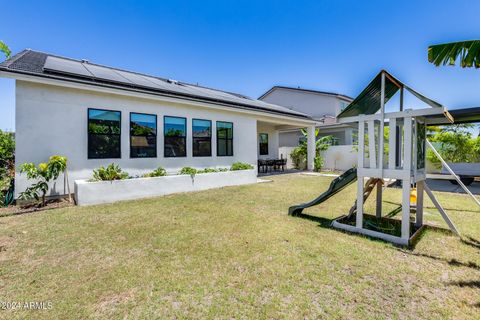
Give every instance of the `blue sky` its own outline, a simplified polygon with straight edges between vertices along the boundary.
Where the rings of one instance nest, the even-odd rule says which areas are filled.
[[[37,1],[7,1],[2,4],[3,15],[0,21],[0,39],[6,42],[14,52],[29,48],[75,58],[84,58],[90,61],[245,94],[256,98],[275,84],[337,92],[355,97],[375,74],[383,67],[414,88],[450,108],[480,106],[480,70],[451,67],[435,67],[427,62],[427,48],[430,44],[478,38],[480,29],[480,2],[475,1],[206,1]],[[12,80],[0,79],[0,129],[14,129],[14,88]]]

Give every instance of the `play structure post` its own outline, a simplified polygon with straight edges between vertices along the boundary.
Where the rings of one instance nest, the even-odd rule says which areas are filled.
[[[309,126],[307,129],[307,170],[312,171],[314,170],[314,160],[316,153],[316,143],[315,130],[315,126]]]
[[[376,194],[376,216],[377,218],[381,218],[382,214],[382,201],[383,185],[382,180],[378,180],[376,184],[376,189],[377,187]]]
[[[363,209],[364,179],[363,175],[358,175],[357,186],[357,192],[356,215],[356,228],[363,228]],[[365,122],[363,119],[362,115],[359,116],[358,131],[358,153],[357,168],[363,168],[364,164],[364,156],[365,148],[364,143],[365,139],[364,134],[365,136]]]
[[[410,237],[410,191],[411,183],[412,157],[412,117],[404,117],[404,153],[403,170],[405,175],[402,180],[402,219],[401,234],[401,238],[408,241]]]
[[[416,213],[415,226],[420,228],[423,224],[423,214],[424,194],[424,185],[425,181],[423,180],[417,182],[417,196],[416,209]]]

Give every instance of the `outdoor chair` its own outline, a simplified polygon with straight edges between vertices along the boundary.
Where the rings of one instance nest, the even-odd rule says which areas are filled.
[[[286,162],[287,164],[287,159],[277,159],[279,160],[275,160],[275,166],[277,170],[285,171],[283,170],[285,170]]]

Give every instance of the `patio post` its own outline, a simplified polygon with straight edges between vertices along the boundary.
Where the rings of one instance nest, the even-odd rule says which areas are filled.
[[[307,170],[312,171],[314,170],[314,160],[316,152],[316,143],[315,130],[315,126],[313,125],[308,127],[307,128]]]

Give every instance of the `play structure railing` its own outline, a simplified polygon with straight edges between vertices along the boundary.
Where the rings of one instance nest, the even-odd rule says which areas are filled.
[[[406,175],[420,175],[425,176],[424,163],[424,158],[425,146],[423,135],[420,140],[422,143],[415,143],[419,134],[424,135],[425,129],[425,120],[417,115],[428,113],[437,114],[443,111],[436,109],[422,109],[420,110],[406,110],[402,112],[394,112],[382,114],[362,115],[355,117],[355,119],[345,118],[341,122],[358,121],[358,152],[359,156],[357,166],[360,175],[364,176],[397,179],[405,178]],[[388,138],[385,138],[383,133],[386,125],[388,128]],[[421,156],[416,156],[419,151]]]

